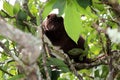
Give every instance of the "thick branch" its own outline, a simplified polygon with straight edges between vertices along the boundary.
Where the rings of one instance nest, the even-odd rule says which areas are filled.
[[[22,47],[21,51],[22,55],[21,53],[22,57],[20,58],[23,60],[21,61],[16,57],[7,50],[8,52],[8,54],[12,55],[12,57],[13,57],[15,61],[17,61],[19,65],[23,68],[26,75],[27,75],[27,79],[30,80],[30,79],[32,80],[36,80],[40,77],[42,79],[41,75],[39,76],[37,76],[38,72],[37,71],[39,68],[36,63],[36,61],[39,56],[42,52],[42,44],[41,40],[36,38],[30,34],[26,33],[23,32],[19,30],[8,24],[4,21],[1,19],[0,20],[0,33],[1,35],[6,37],[7,38],[11,39],[11,40],[16,42],[20,47],[21,49]],[[21,64],[22,61],[26,64]]]
[[[6,23],[5,21],[1,20],[0,21],[0,34],[16,42],[17,43],[23,48],[27,51],[27,54],[24,55],[27,55],[29,58],[28,57],[29,61],[28,60],[29,64],[30,64],[36,61],[36,59],[39,57],[42,47],[41,48],[42,44],[41,45],[42,42],[30,34],[26,33],[25,33],[21,31]]]

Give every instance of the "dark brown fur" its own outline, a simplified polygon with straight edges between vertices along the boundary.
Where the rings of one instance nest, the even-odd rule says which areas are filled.
[[[61,17],[59,17],[55,14],[51,14],[49,15],[48,15],[46,20],[44,21],[42,25],[43,25],[43,28],[46,35],[50,40],[53,45],[55,46],[59,46],[61,50],[62,49],[65,53],[68,53],[68,51],[74,48],[80,48],[84,50],[84,45],[85,41],[81,36],[79,39],[77,43],[79,44],[76,44],[67,34],[64,27],[64,19]],[[79,60],[79,55],[77,56],[72,56],[68,54],[69,57],[73,59],[74,59],[75,62],[78,62]]]

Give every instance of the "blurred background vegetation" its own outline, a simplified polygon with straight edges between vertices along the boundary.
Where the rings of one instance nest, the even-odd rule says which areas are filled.
[[[107,56],[108,58],[111,54],[107,52],[111,51],[109,52],[120,50],[120,43],[115,42],[111,42],[107,36],[106,31],[109,26],[112,29],[119,29],[120,24],[119,26],[120,18],[119,20],[120,15],[119,8],[120,0],[45,0],[47,1],[39,0],[15,0],[13,4],[13,2],[10,2],[14,0],[0,0],[1,5],[0,15],[1,19],[5,20],[6,22],[7,23],[12,25],[16,28],[26,33],[31,34],[36,37],[39,38],[40,34],[38,32],[38,28],[49,13],[55,13],[59,15],[59,16],[63,16],[65,28],[69,36],[76,42],[81,34],[86,40],[86,42],[85,49],[86,47],[85,53],[89,55],[88,56],[89,58],[94,59],[100,60]],[[5,50],[6,47],[12,54],[15,54],[19,59],[20,52],[18,49],[19,45],[14,41],[10,40],[10,39],[5,37],[2,35],[0,35],[0,80],[25,80],[24,77],[26,77],[26,74],[22,73],[23,74],[19,73],[18,68],[18,64],[10,55],[9,56]],[[80,75],[82,76],[83,80],[113,80],[108,78],[111,76],[109,75],[113,76],[113,79],[118,80],[120,80],[120,76],[119,74],[120,68],[116,68],[113,66],[116,66],[120,67],[119,61],[120,63],[119,56],[116,61],[112,64],[110,64],[109,65],[111,58],[106,59],[108,60],[103,60],[103,63],[106,62],[106,64],[99,64],[99,65],[88,68],[84,68],[77,70]],[[47,57],[46,65],[48,69],[49,76],[51,80],[79,80],[72,72],[69,68],[69,66],[65,64],[62,60],[56,59],[58,58]],[[46,76],[46,72],[45,72],[42,60],[43,58],[40,56],[37,61],[43,80],[47,80]],[[111,65],[112,65],[115,70],[116,71],[114,74],[110,74],[111,70]],[[52,64],[55,68],[55,71],[51,66]],[[114,36],[118,36],[115,33]],[[113,64],[115,63],[117,64],[115,65]]]

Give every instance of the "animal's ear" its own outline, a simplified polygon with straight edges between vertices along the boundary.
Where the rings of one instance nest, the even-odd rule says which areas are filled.
[[[77,42],[79,48],[84,49],[82,50],[86,49],[84,47],[85,41],[83,37],[81,36],[80,36]]]
[[[63,17],[59,17],[59,19],[63,21]]]
[[[63,17],[57,17],[56,20],[58,22],[61,24],[61,22],[63,26],[64,24],[63,25],[64,21]]]
[[[48,15],[47,18],[50,18],[50,15]]]

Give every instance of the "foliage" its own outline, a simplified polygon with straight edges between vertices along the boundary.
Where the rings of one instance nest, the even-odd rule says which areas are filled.
[[[108,54],[108,51],[119,50],[120,50],[120,45],[115,43],[113,43],[106,37],[106,33],[104,33],[104,30],[107,30],[108,27],[114,28],[118,28],[120,19],[118,18],[119,14],[118,10],[115,11],[115,7],[112,5],[119,5],[120,1],[120,0],[114,2],[114,0],[110,0],[110,2],[107,0],[56,0],[51,0],[44,2],[42,2],[38,0],[29,0],[27,4],[28,5],[22,5],[21,2],[20,2],[16,0],[15,4],[14,5],[10,4],[7,0],[2,0],[3,4],[3,9],[0,10],[0,14],[1,18],[5,20],[8,23],[13,25],[14,27],[19,29],[27,33],[29,33],[33,35],[38,38],[39,34],[37,29],[41,24],[42,19],[41,21],[40,15],[42,15],[43,20],[52,10],[57,9],[59,11],[58,15],[64,17],[64,22],[67,33],[76,43],[78,39],[81,34],[86,40],[86,44],[84,45],[86,49],[83,51],[79,49],[74,49],[70,51],[70,54],[76,55],[76,53],[78,54],[82,52],[85,54],[83,56],[87,54],[89,58],[94,59],[99,59],[99,55],[111,55],[112,54]],[[19,57],[20,53],[18,49],[19,45],[15,42],[10,40],[2,35],[0,35],[0,79],[3,80],[17,80],[21,78],[23,78],[27,75],[21,74],[19,73],[18,68],[20,67],[16,66],[20,63],[16,63],[11,56],[7,53],[2,45],[4,45],[7,49],[18,57]],[[49,57],[47,60],[46,67],[47,65],[49,75],[51,78],[51,80],[57,80],[55,79],[62,80],[78,80],[78,78],[73,74],[68,65],[61,60],[56,58]],[[83,80],[104,80],[107,78],[110,71],[110,66],[108,65],[101,64],[101,65],[93,67],[89,69],[88,68],[82,69],[78,71],[81,76],[85,79]],[[39,65],[40,72],[42,73],[44,79],[45,77],[46,79],[46,73],[44,70],[43,62],[42,61],[42,57],[40,56],[37,62]],[[117,80],[119,80],[120,76],[118,74]],[[43,12],[41,14],[40,12],[43,8]],[[108,4],[104,1],[108,1],[109,4]],[[51,68],[51,65],[53,65],[53,68]],[[53,69],[58,69],[54,71]],[[111,43],[109,45],[108,41],[109,42]],[[101,56],[100,57],[102,60]]]

